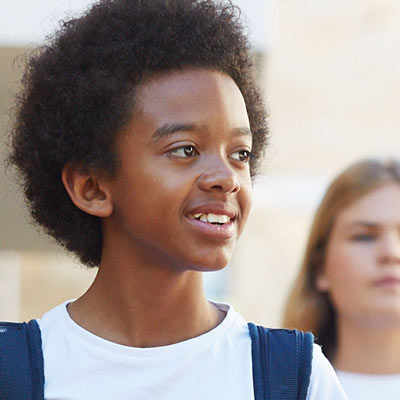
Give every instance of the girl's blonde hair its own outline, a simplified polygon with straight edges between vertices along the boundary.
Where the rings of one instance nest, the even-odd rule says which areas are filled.
[[[308,240],[304,257],[300,271],[288,299],[284,314],[283,325],[288,328],[294,328],[306,331],[312,331],[316,337],[316,341],[323,346],[323,350],[326,356],[332,359],[335,350],[336,340],[336,315],[334,307],[328,294],[319,291],[316,286],[316,279],[323,264],[328,241],[336,218],[339,212],[371,191],[385,184],[393,182],[400,184],[400,160],[391,159],[386,161],[375,159],[366,159],[355,163],[342,172],[329,186],[315,215]]]

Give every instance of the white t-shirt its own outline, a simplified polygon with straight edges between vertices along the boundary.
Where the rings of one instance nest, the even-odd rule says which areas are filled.
[[[340,371],[336,371],[342,385],[350,400],[387,400],[400,399],[400,374],[386,375],[363,374]]]
[[[136,348],[117,344],[98,337],[82,328],[71,319],[67,311],[67,302],[49,311],[38,321],[41,329],[44,360],[45,386],[45,400],[136,400],[215,400],[254,400],[251,355],[251,341],[246,321],[229,305],[215,304],[221,309],[227,312],[225,319],[214,329],[204,334],[189,340],[166,346],[151,348]],[[347,399],[330,364],[322,354],[320,347],[315,345],[312,366],[311,380],[307,400],[338,400]]]

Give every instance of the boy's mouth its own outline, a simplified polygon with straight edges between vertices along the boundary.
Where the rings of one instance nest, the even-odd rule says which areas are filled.
[[[213,204],[203,205],[191,210],[191,212],[187,213],[186,217],[192,228],[199,234],[213,240],[231,240],[235,235],[237,227],[236,221],[237,215],[234,209],[225,205]]]
[[[208,223],[215,225],[223,225],[230,222],[231,218],[227,215],[222,214],[204,213],[197,213],[193,214],[188,214],[189,219],[195,219],[203,222]]]

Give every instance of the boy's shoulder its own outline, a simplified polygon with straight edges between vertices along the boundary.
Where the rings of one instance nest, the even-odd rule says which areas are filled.
[[[59,318],[64,318],[68,313],[67,308],[68,304],[74,301],[76,299],[70,299],[52,308],[43,314],[40,318],[36,319],[41,327],[42,325],[46,324],[49,324],[55,321],[59,321],[61,319]]]

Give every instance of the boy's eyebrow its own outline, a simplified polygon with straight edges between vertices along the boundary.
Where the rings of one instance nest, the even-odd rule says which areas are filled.
[[[178,132],[182,132],[195,131],[200,129],[196,125],[192,124],[165,124],[159,128],[153,133],[152,138],[156,141],[162,137],[171,135]],[[233,131],[235,136],[252,136],[252,133],[250,129],[246,127],[236,128]]]
[[[195,125],[191,124],[165,124],[159,128],[153,133],[152,138],[156,141],[165,136],[168,136],[178,132],[182,132],[195,131],[198,129]]]
[[[243,128],[237,128],[233,131],[236,137],[237,136],[252,136],[252,133],[250,129],[246,127],[241,127]]]

